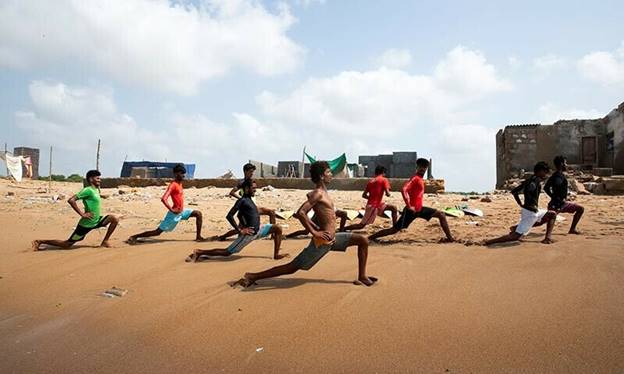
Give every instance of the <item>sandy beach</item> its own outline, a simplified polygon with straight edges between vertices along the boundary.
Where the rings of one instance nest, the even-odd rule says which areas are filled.
[[[521,243],[491,247],[436,243],[443,235],[436,222],[416,221],[407,231],[370,246],[368,272],[381,280],[371,288],[352,285],[357,273],[356,250],[329,254],[311,271],[259,282],[258,287],[242,290],[227,285],[249,271],[257,271],[289,260],[273,261],[271,240],[255,241],[237,256],[189,264],[183,260],[195,248],[219,248],[228,243],[194,243],[194,221],[182,222],[177,230],[145,244],[130,246],[123,242],[131,234],[156,227],[166,212],[159,199],[165,188],[142,188],[102,189],[103,213],[121,216],[121,222],[112,239],[113,249],[96,248],[105,230],[95,231],[72,250],[31,251],[32,239],[66,239],[79,219],[65,200],[53,202],[52,195],[63,194],[67,198],[80,189],[80,184],[54,183],[52,193],[37,193],[47,182],[25,182],[18,185],[0,181],[0,373],[167,373],[171,372],[352,373],[422,372],[427,373],[500,373],[504,372],[621,373],[624,367],[624,196],[578,196],[577,201],[586,208],[578,236],[566,235],[572,216],[556,225],[553,245],[540,244],[545,228],[537,228]],[[510,194],[492,195],[492,202],[461,201],[462,195],[425,195],[425,205],[438,208],[464,203],[484,210],[485,218],[448,218],[454,235],[461,240],[478,240],[504,234],[518,219],[518,209]],[[204,236],[215,235],[229,229],[224,217],[233,202],[224,188],[186,189],[186,206],[204,212]],[[305,190],[258,191],[257,205],[294,210],[305,198]],[[338,208],[358,209],[364,204],[359,192],[330,191]],[[295,257],[309,239],[284,240],[283,252]],[[100,295],[112,285],[129,290],[124,297],[108,298]],[[301,225],[294,219],[282,222],[286,233],[299,229]],[[378,219],[367,233],[389,225],[389,220]],[[403,206],[397,191],[387,201]],[[545,195],[539,205],[546,207]]]

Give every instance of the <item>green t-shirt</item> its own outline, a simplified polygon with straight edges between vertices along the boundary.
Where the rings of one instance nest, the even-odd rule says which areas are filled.
[[[94,227],[98,224],[101,216],[100,209],[101,201],[99,192],[94,186],[86,187],[76,194],[77,198],[83,202],[85,213],[91,212],[93,215],[92,219],[83,218],[77,223],[81,226],[89,228]]]

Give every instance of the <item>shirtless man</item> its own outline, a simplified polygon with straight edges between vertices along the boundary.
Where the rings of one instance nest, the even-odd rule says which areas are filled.
[[[309,270],[325,255],[330,251],[346,251],[347,247],[358,246],[358,278],[353,284],[372,286],[378,279],[366,275],[366,265],[368,253],[368,241],[365,236],[349,233],[336,233],[336,219],[333,202],[330,197],[325,185],[332,180],[332,174],[327,162],[317,161],[310,166],[311,180],[315,183],[316,188],[308,194],[308,200],[299,208],[297,215],[303,226],[311,233],[313,237],[308,246],[292,261],[286,264],[274,267],[268,270],[257,273],[247,273],[232,286],[238,285],[245,287],[249,287],[259,280],[294,273],[300,270]],[[307,214],[310,210],[314,210],[315,214],[318,218],[318,225],[312,223]]]
[[[118,223],[118,218],[112,215],[101,216],[100,207],[101,200],[99,191],[101,175],[99,171],[95,170],[89,170],[86,175],[86,180],[89,185],[70,198],[68,202],[73,209],[81,218],[75,230],[67,240],[36,240],[32,242],[32,248],[36,251],[43,250],[42,245],[55,247],[63,249],[70,249],[75,243],[83,240],[89,232],[95,229],[108,226],[108,228],[104,238],[100,245],[102,247],[110,247],[108,241],[115,229]],[[77,202],[79,200],[83,201],[84,211],[80,209]]]

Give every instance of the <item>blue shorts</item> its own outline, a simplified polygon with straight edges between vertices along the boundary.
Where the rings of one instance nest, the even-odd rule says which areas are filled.
[[[333,242],[321,245],[317,247],[312,239],[310,243],[293,261],[297,268],[304,270],[309,270],[323,257],[330,251],[346,251],[347,248],[353,234],[349,232],[340,232],[335,234],[335,238]]]
[[[238,253],[240,251],[254,240],[263,238],[269,235],[269,231],[271,230],[272,226],[271,224],[264,224],[266,225],[261,225],[257,233],[253,235],[239,235],[238,238],[233,241],[227,249],[230,254]]]
[[[159,229],[165,232],[173,231],[181,220],[188,220],[191,215],[193,211],[190,209],[184,209],[181,213],[177,214],[168,211],[165,217],[161,222],[159,226]]]

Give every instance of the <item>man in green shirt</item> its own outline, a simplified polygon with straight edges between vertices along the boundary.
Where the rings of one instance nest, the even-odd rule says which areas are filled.
[[[100,211],[101,201],[99,191],[101,173],[96,170],[90,170],[86,175],[86,179],[89,185],[68,200],[68,202],[74,210],[81,218],[76,228],[68,240],[36,240],[32,242],[32,248],[36,251],[46,249],[41,247],[42,245],[68,249],[78,242],[84,239],[91,230],[109,226],[100,247],[110,247],[108,240],[116,228],[118,222],[118,218],[112,215],[102,217]],[[84,206],[84,211],[81,210],[77,203],[78,199],[82,201]]]

